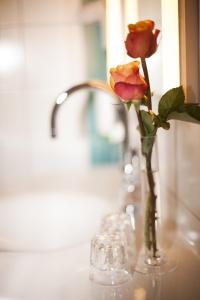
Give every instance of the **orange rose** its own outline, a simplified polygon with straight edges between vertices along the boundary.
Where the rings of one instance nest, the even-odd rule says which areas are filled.
[[[127,63],[129,64],[120,65],[115,68],[111,68],[110,71],[111,76],[110,79],[110,84],[115,93],[121,98],[123,99],[121,100],[127,102],[129,101],[143,98],[146,90],[147,90],[148,86],[141,74],[139,72],[139,64],[141,64],[137,61],[133,61],[135,62]]]
[[[134,24],[130,24],[128,25],[129,33],[127,36],[125,43],[128,55],[134,58],[139,58],[137,57],[145,58],[149,57],[156,52],[158,46],[157,43],[157,38],[160,31],[161,30],[155,29],[154,30],[155,23],[151,20],[143,20],[145,21],[140,21]]]

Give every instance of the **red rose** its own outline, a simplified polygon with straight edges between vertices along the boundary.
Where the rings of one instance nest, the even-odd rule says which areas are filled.
[[[146,89],[147,91],[148,86],[141,74],[139,72],[139,64],[141,64],[137,61],[133,61],[135,62],[127,63],[129,64],[120,65],[115,68],[111,68],[110,71],[111,76],[110,79],[110,84],[115,93],[124,101],[126,102],[138,99],[142,99],[144,96]]]
[[[155,29],[154,30],[155,23],[151,20],[144,20],[138,22],[134,24],[130,24],[128,25],[129,33],[127,36],[125,43],[128,55],[134,58],[139,58],[137,57],[145,58],[149,57],[156,52],[158,46],[157,43],[157,38],[160,31],[161,30]]]

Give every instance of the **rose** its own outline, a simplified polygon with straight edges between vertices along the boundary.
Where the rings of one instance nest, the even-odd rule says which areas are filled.
[[[144,20],[138,22],[134,24],[129,24],[128,26],[129,32],[126,39],[125,44],[127,52],[128,55],[134,58],[145,58],[149,57],[156,52],[158,46],[157,43],[157,39],[158,35],[161,31],[157,29],[154,29],[155,23],[151,20]]]
[[[146,90],[147,90],[148,86],[141,74],[139,72],[139,64],[141,64],[137,61],[133,61],[133,62],[126,64],[117,66],[116,68],[111,68],[110,71],[111,76],[110,79],[110,84],[115,93],[125,102],[128,102],[132,100],[141,99],[143,98]]]

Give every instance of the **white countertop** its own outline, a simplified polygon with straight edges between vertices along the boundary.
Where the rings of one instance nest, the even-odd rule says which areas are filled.
[[[121,286],[115,287],[107,287],[96,285],[89,280],[89,257],[90,247],[89,243],[80,244],[75,247],[63,249],[58,251],[30,252],[1,252],[0,257],[0,300],[97,300],[111,300],[115,299],[132,300],[191,300],[200,300],[200,259],[182,239],[178,236],[173,252],[178,258],[178,266],[176,271],[163,276],[157,279],[135,273],[131,282]]]
[[[0,300],[200,300],[200,256],[196,255],[191,246],[185,242],[181,233],[173,238],[174,245],[171,255],[178,258],[178,266],[175,271],[157,279],[135,273],[133,276],[132,281],[122,286],[114,287],[107,287],[96,285],[89,280],[89,267],[90,245],[89,240],[98,227],[97,221],[108,211],[113,211],[116,204],[116,189],[109,182],[110,192],[103,190],[104,182],[92,194],[62,192],[56,193],[49,188],[47,193],[37,188],[37,193],[25,193],[1,199],[0,230]],[[6,247],[13,250],[28,249],[43,249],[43,251],[28,252],[5,252]],[[47,250],[64,245],[67,247],[54,251]],[[181,232],[186,236],[185,226]],[[7,243],[2,238],[6,238],[11,243]]]

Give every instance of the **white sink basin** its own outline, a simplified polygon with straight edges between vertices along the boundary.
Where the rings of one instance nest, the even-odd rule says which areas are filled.
[[[103,215],[115,209],[112,201],[100,198],[93,195],[86,195],[78,193],[67,194],[63,193],[29,193],[12,197],[8,197],[0,200],[0,250],[22,251],[25,250],[50,250],[65,247],[71,247],[90,240],[91,238],[98,230],[99,223]]]

